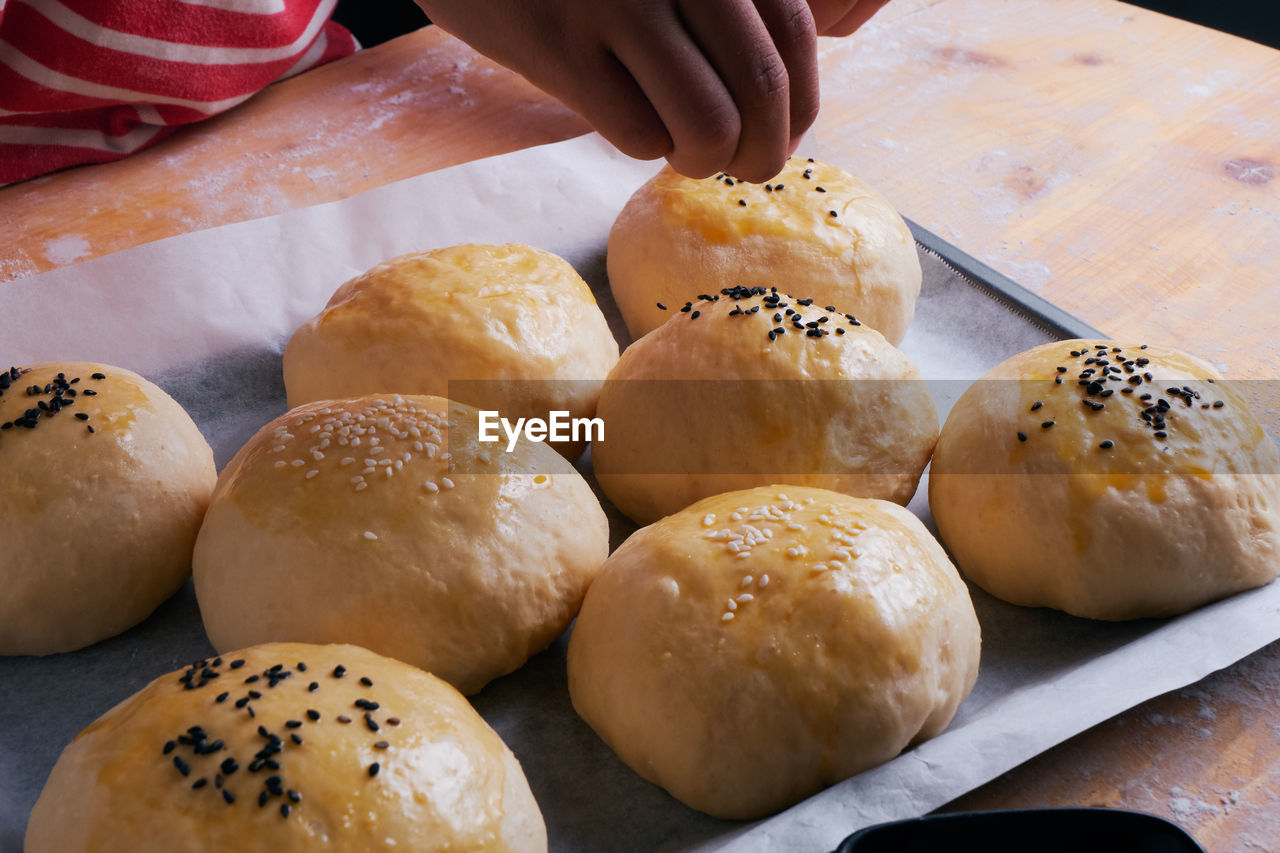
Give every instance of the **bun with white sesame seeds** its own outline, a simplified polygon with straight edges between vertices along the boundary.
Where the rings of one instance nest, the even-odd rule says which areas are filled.
[[[3,520],[5,544],[0,553],[0,654],[44,655],[75,650],[120,633],[138,623],[181,587],[190,573],[192,547],[217,476],[211,449],[185,410],[160,388],[129,370],[94,363],[41,363],[0,370],[0,516]]]
[[[390,848],[425,853],[461,850],[540,853],[548,848],[544,823],[519,763],[497,735],[457,691],[439,679],[410,666],[354,646],[281,643],[250,648],[166,674],[101,716],[64,749],[32,812],[25,837],[25,853],[149,853],[361,851]]]
[[[763,285],[813,297],[819,304],[838,304],[897,345],[911,321],[923,278],[915,242],[904,221],[885,198],[861,180],[838,167],[812,160],[791,157],[773,182],[760,185],[741,182],[722,174],[701,180],[686,178],[666,167],[632,196],[614,223],[608,242],[607,267],[611,290],[633,338],[639,338],[667,320],[660,304],[673,310],[704,293],[714,294],[726,287]]]
[[[639,523],[648,523],[713,494],[777,482],[828,488],[853,495],[908,503],[928,461],[938,432],[937,408],[913,363],[880,335],[837,307],[758,287],[728,288],[673,311],[666,324],[629,346],[606,381],[596,412],[605,425],[604,439],[592,443],[592,462],[600,486],[620,511]]]
[[[1087,618],[1111,620],[1170,616],[1273,580],[1280,571],[1280,452],[1248,408],[1239,390],[1200,359],[1172,348],[1076,340],[1046,344],[1010,358],[972,385],[954,406],[941,433],[930,475],[929,500],[941,537],[965,575],[995,596],[1018,605],[1051,607]]]
[[[608,552],[608,525],[602,508],[583,477],[555,451],[541,443],[519,442],[512,451],[477,441],[477,410],[436,397],[389,396],[318,402],[299,407],[269,423],[241,449],[222,474],[194,550],[195,589],[209,639],[219,651],[268,641],[349,642],[421,667],[471,695],[492,679],[514,670],[557,638],[575,617],[583,595]]]
[[[295,331],[284,353],[284,375],[290,407],[316,401],[382,393],[422,394],[448,397],[483,409],[498,410],[508,417],[546,417],[549,411],[566,411],[571,418],[592,417],[601,382],[618,357],[618,347],[588,286],[568,262],[552,253],[519,244],[491,245],[468,244],[399,256],[341,285],[322,312]],[[554,442],[554,446],[571,459],[581,454],[585,441]]]
[[[773,813],[942,732],[976,681],[981,633],[966,587],[940,547],[914,515],[895,504],[803,487],[771,486],[711,497],[635,533],[610,556],[584,601],[568,650],[569,691],[576,711],[632,769],[691,807],[721,818],[752,819]]]

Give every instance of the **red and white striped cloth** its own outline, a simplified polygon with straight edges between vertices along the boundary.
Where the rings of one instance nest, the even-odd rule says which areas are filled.
[[[337,0],[0,0],[0,186],[72,165],[118,159],[158,141],[183,125],[209,117],[239,104],[270,83],[355,51],[359,45],[344,28],[328,19]]]

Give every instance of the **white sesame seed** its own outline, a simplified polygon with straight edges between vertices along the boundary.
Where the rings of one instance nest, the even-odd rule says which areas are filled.
[[[737,558],[743,558],[750,557],[751,553],[750,549],[746,549],[737,553]]]
[[[741,522],[743,517],[741,512],[736,511],[730,514],[730,520],[736,522]]]
[[[727,599],[727,604],[728,610],[733,611],[737,610],[737,602],[733,598]]]
[[[290,466],[297,467],[301,467],[305,464],[304,460],[300,459],[295,459],[290,462]]]
[[[446,453],[441,454],[441,460],[449,460],[451,457],[451,453],[446,452]]]
[[[361,441],[360,437],[358,435],[350,439],[350,446],[359,446]]]
[[[440,481],[445,489],[450,489],[454,488],[454,483],[449,477],[445,477]]]
[[[792,522],[786,525],[786,530],[797,531],[801,531],[805,529],[803,524]]]
[[[378,536],[371,531],[365,530],[362,536],[367,540],[377,540]]]
[[[377,470],[375,466],[370,465],[370,466],[363,468],[361,474],[368,474],[373,473]]]
[[[385,448],[378,446],[374,446],[368,451],[372,455],[376,455],[384,452]]]
[[[313,450],[312,455],[314,460],[319,461],[323,460],[326,456],[318,450]]]
[[[359,492],[367,488],[369,484],[366,482],[361,482],[356,486],[355,491]]]
[[[350,479],[350,483],[354,484],[358,484],[364,482],[364,476],[355,476]]]
[[[287,463],[283,460],[280,460],[275,463],[274,467],[278,469],[286,467]]]
[[[319,471],[317,469],[309,470],[305,476],[305,479],[311,479],[318,475]]]
[[[436,483],[428,481],[424,484],[426,489],[431,493],[436,493],[439,491],[439,487]]]
[[[344,465],[343,466],[354,463],[357,460],[353,457],[343,457],[340,462],[340,465]]]
[[[275,453],[283,452],[286,448],[285,444],[279,444],[273,448],[272,452]]]
[[[811,569],[814,572],[822,572],[828,570],[828,565],[821,563],[813,565]]]
[[[766,573],[760,577],[758,584],[759,588],[763,588],[767,586],[769,582],[769,577]]]
[[[743,593],[738,596],[736,600],[739,602],[744,603],[754,600],[754,596],[749,593]]]
[[[413,446],[414,450],[418,452],[423,452],[424,447],[421,441],[414,441]]]
[[[716,517],[714,513],[709,513],[703,516],[702,523],[704,527],[709,527],[713,525],[715,521]]]
[[[734,613],[730,612],[725,612],[721,618],[724,622],[731,621],[734,617]]]
[[[745,575],[740,584],[741,588],[746,588],[752,583],[754,579],[752,575]]]

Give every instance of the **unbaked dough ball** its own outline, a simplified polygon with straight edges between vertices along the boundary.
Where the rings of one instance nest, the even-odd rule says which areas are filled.
[[[837,304],[883,334],[893,344],[901,341],[912,318],[923,278],[915,242],[902,218],[884,197],[858,178],[831,164],[791,157],[771,184],[747,184],[724,175],[698,180],[683,177],[667,167],[634,194],[617,218],[608,240],[607,268],[611,289],[633,338],[638,338],[665,322],[666,316],[656,303],[677,307],[703,293],[714,294],[729,286],[777,286],[781,291],[812,296],[818,305]]]
[[[913,494],[938,434],[937,409],[915,366],[879,334],[840,309],[762,288],[733,288],[668,312],[668,323],[628,347],[606,383],[597,410],[604,425],[604,440],[593,442],[592,461],[600,486],[619,510],[639,523],[648,523],[709,495],[775,482],[824,487],[854,495],[907,502]]]
[[[773,486],[711,497],[633,534],[608,560],[588,594],[570,640],[568,659],[569,688],[575,709],[632,769],[692,807],[722,818],[751,819],[777,811],[943,731],[977,679],[981,634],[966,587],[942,550],[916,517],[896,504],[803,487]]]
[[[202,853],[206,851],[359,853],[387,849],[426,853],[462,850],[531,853],[548,849],[543,821],[518,762],[494,732],[452,687],[418,669],[354,646],[280,643],[246,649],[164,675],[96,720],[62,752],[30,817],[25,853]]]
[[[399,256],[345,283],[333,295],[324,311],[297,329],[284,353],[284,375],[290,407],[314,401],[392,392],[441,396],[516,417],[546,417],[549,410],[567,411],[572,418],[592,416],[602,380],[618,358],[618,348],[588,286],[568,262],[551,253],[520,244],[482,245],[469,244]],[[584,441],[555,444],[571,459],[582,452]]]
[[[74,650],[117,634],[142,621],[182,585],[190,572],[192,547],[217,476],[211,449],[187,413],[161,389],[130,370],[92,363],[39,363],[0,371],[0,515],[5,527],[0,559],[0,654],[48,654]]]
[[[941,433],[930,476],[929,501],[941,535],[963,573],[995,596],[1016,604],[1057,608],[1079,616],[1112,620],[1173,615],[1272,580],[1280,569],[1280,454],[1235,388],[1201,360],[1171,348],[1076,340],[1044,345],[1010,358],[973,385],[954,406]]]
[[[608,552],[608,524],[599,503],[581,475],[547,445],[521,441],[512,452],[477,441],[477,410],[436,397],[391,395],[307,404],[271,422],[243,447],[221,476],[194,551],[195,586],[204,623],[213,645],[221,651],[268,641],[351,642],[423,668],[469,694],[518,667],[562,633],[576,614],[584,593]]]

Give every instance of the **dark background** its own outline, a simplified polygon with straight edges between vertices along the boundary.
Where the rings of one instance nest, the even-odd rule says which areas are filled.
[[[1280,49],[1280,3],[1275,0],[1130,0],[1130,3],[1237,35]],[[410,0],[340,0],[333,18],[352,30],[362,45],[368,47],[428,24],[427,16]]]

